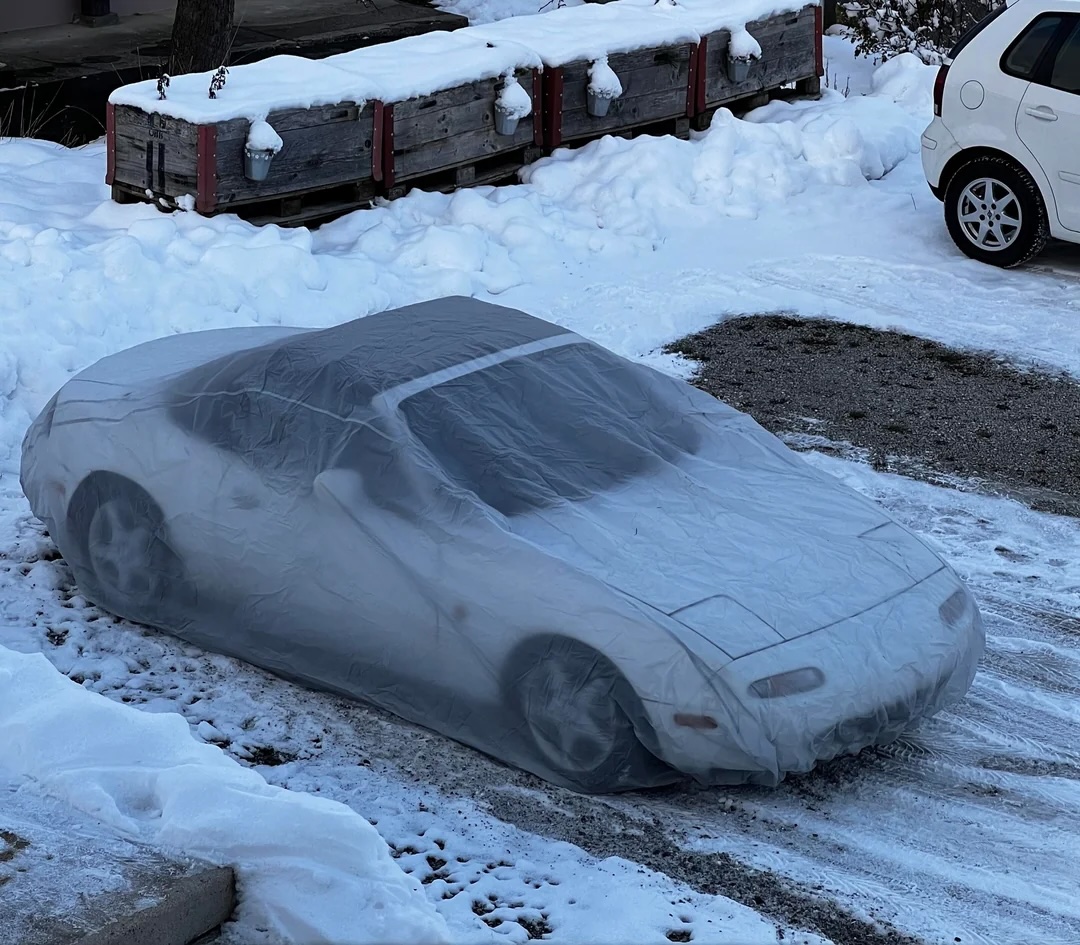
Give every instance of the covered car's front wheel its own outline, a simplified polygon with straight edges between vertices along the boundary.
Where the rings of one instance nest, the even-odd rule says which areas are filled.
[[[518,648],[510,662],[504,686],[508,703],[516,706],[524,721],[533,755],[556,779],[584,792],[601,792],[631,788],[655,782],[656,775],[668,768],[642,745],[635,730],[635,721],[641,725],[644,715],[636,694],[609,659],[585,644],[569,638],[553,635],[534,637]]]
[[[171,602],[179,600],[186,586],[182,564],[167,542],[167,531],[160,507],[141,487],[123,477],[108,473],[97,473],[83,481],[69,505],[69,523],[79,544],[80,560],[71,562],[77,580],[89,598],[112,613],[144,623],[158,624],[167,613]]]

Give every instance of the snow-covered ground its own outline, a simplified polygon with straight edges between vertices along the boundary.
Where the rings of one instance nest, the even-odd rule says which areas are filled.
[[[296,688],[249,667],[112,619],[85,602],[29,511],[18,485],[19,442],[30,419],[70,374],[109,352],[170,332],[249,324],[325,325],[440,294],[473,294],[553,319],[629,356],[684,374],[688,366],[657,352],[663,344],[728,316],[781,310],[903,329],[959,347],[992,348],[1021,363],[1043,363],[1080,375],[1080,250],[1057,250],[1030,270],[1003,272],[971,262],[954,250],[920,170],[917,138],[928,120],[933,70],[905,56],[876,71],[840,38],[826,38],[830,88],[820,102],[770,105],[741,122],[724,113],[695,141],[609,139],[542,161],[519,186],[409,196],[380,209],[353,214],[312,233],[110,203],[100,143],[73,151],[24,140],[0,142],[0,649],[38,654],[88,689],[150,713],[179,712],[195,736],[259,767],[270,783],[340,801],[372,821],[458,940],[653,941],[763,942],[819,940],[796,929],[815,928],[842,945],[850,936],[811,905],[820,895],[936,942],[1075,942],[1080,924],[1080,871],[1072,854],[1080,824],[1080,644],[1080,535],[1074,521],[1036,514],[1014,503],[880,475],[857,463],[811,458],[888,505],[901,519],[940,544],[974,585],[988,618],[989,652],[969,698],[896,745],[781,786],[778,791],[674,791],[609,800],[575,798],[375,711]],[[715,892],[756,904],[773,922]]]

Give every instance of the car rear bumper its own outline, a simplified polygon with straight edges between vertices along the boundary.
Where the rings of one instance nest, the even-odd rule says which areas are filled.
[[[752,782],[774,786],[787,774],[810,770],[816,763],[893,740],[911,724],[964,697],[984,648],[982,621],[974,601],[953,572],[946,567],[894,599],[837,624],[732,662],[714,677],[714,698],[707,712],[718,720],[716,729],[676,734],[669,762],[703,781],[714,783]],[[751,688],[755,680],[804,667],[817,667],[824,672],[825,683],[809,691],[767,699],[756,696]],[[950,626],[940,617],[940,605],[960,589],[969,607],[956,626]],[[706,711],[706,701],[698,700],[692,711]]]
[[[943,200],[947,181],[943,179],[943,172],[950,160],[959,152],[960,148],[952,134],[939,118],[935,117],[923,133],[921,139],[921,159],[925,177],[931,190],[939,200]]]

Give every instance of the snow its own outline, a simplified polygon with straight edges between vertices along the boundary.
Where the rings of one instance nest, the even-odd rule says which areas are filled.
[[[745,28],[731,30],[728,48],[729,57],[737,59],[746,59],[761,58],[762,50],[760,44]]]
[[[269,151],[275,153],[279,152],[283,146],[283,142],[280,136],[266,120],[258,120],[251,123],[246,143],[246,147],[251,150],[258,151]]]
[[[971,262],[953,247],[919,164],[919,135],[929,121],[933,70],[904,55],[877,69],[836,35],[825,37],[828,89],[819,102],[774,103],[740,120],[721,110],[710,130],[689,140],[609,138],[538,162],[519,186],[412,195],[310,232],[113,204],[105,185],[103,144],[72,150],[28,140],[0,141],[0,621],[0,743],[20,746],[0,760],[7,775],[38,778],[54,793],[145,839],[246,864],[244,932],[260,921],[318,921],[329,941],[356,935],[333,921],[377,895],[414,904],[416,886],[393,875],[363,816],[394,846],[398,864],[427,879],[430,855],[447,861],[444,875],[422,886],[455,941],[525,939],[513,917],[548,917],[554,941],[666,940],[687,915],[696,942],[776,941],[773,925],[733,903],[605,853],[595,855],[513,827],[503,806],[513,775],[464,750],[328,696],[306,692],[232,661],[105,617],[82,598],[21,497],[17,479],[20,441],[29,421],[72,373],[117,350],[167,333],[256,324],[324,325],[426,298],[463,292],[527,309],[662,369],[685,373],[688,365],[657,352],[664,343],[732,315],[783,311],[903,330],[961,348],[989,348],[1018,363],[1038,363],[1080,376],[1080,248],[1055,248],[1032,269],[1005,272]],[[1076,781],[980,768],[978,757],[1058,765],[1075,758],[1076,706],[1031,681],[1077,666],[1076,648],[1038,629],[1039,611],[1075,616],[1080,573],[1076,522],[1039,515],[1011,502],[884,477],[863,465],[814,456],[814,461],[887,504],[906,524],[941,544],[989,605],[1028,608],[990,629],[993,664],[979,675],[970,701],[882,759],[874,787],[813,785],[813,804],[797,792],[708,794],[675,814],[663,798],[638,798],[642,821],[669,816],[695,844],[826,888],[846,903],[881,909],[930,940],[1021,941],[1051,909],[1064,922],[1078,919],[1061,892],[1075,887]],[[246,813],[238,829],[179,789],[194,778],[199,796],[295,811],[311,827],[256,835],[259,814]],[[207,80],[193,83],[192,103],[250,118],[262,105],[245,95],[245,67],[233,70],[221,98],[204,106]],[[287,764],[258,768],[261,777],[291,792],[278,794],[225,758],[250,759],[268,745],[289,754]],[[304,913],[308,885],[329,874],[341,881],[320,893],[318,915]],[[505,922],[493,931],[472,908],[486,899]],[[359,813],[355,819],[300,792],[331,798]],[[408,926],[378,926],[387,940],[404,941]],[[333,872],[364,850],[357,876]],[[269,72],[278,93],[308,96]],[[136,737],[141,721],[164,719],[163,727]],[[930,754],[934,765],[912,769],[909,757]],[[410,905],[402,922],[433,921]],[[1021,556],[1013,562],[994,550],[1005,543]],[[349,74],[331,100],[362,80]],[[922,794],[930,770],[937,794]]]
[[[113,105],[130,106],[194,123],[222,122],[240,117],[254,121],[266,118],[274,109],[303,108],[347,102],[363,103],[380,95],[382,90],[376,82],[335,67],[333,58],[317,60],[288,55],[277,55],[257,62],[231,67],[225,87],[211,100],[208,93],[214,72],[172,76],[164,101],[159,98],[156,79],[122,85],[111,94],[109,100]]]
[[[155,79],[122,86],[109,95],[112,105],[126,105],[196,123],[214,123],[242,117],[257,122],[276,110],[349,102],[364,104],[372,100],[403,101],[474,81],[495,78],[518,69],[538,68],[541,64],[536,54],[516,41],[487,42],[467,28],[453,31],[436,31],[314,60],[290,56],[277,56],[231,68],[226,85],[213,100],[207,96],[213,72],[172,77],[165,101],[159,99]]]
[[[561,6],[582,6],[587,0],[443,0],[435,4],[438,9],[448,12],[467,17],[472,25],[494,22],[509,17],[541,14]]]
[[[496,108],[512,119],[522,119],[531,114],[534,105],[528,93],[520,84],[512,73],[504,78],[503,86],[496,100]]]
[[[216,863],[234,865],[242,895],[232,934],[244,942],[382,943],[389,940],[446,942],[446,925],[424,898],[418,882],[403,875],[375,829],[352,809],[334,801],[269,785],[259,774],[194,738],[181,715],[140,712],[89,691],[63,677],[42,655],[18,653],[0,645],[0,742],[5,746],[0,771],[34,781],[46,791],[129,837]]]
[[[232,68],[224,88],[212,99],[208,95],[213,72],[172,77],[165,100],[160,98],[155,79],[124,85],[112,93],[108,101],[196,123],[212,123],[238,118],[260,121],[276,110],[349,102],[364,103],[374,100],[398,102],[525,69],[560,66],[575,60],[597,60],[611,54],[643,48],[697,42],[702,35],[721,29],[734,30],[739,48],[761,50],[745,30],[745,24],[766,15],[800,9],[802,0],[685,0],[673,6],[655,4],[652,0],[618,0],[605,4],[578,4],[556,7],[541,15],[506,16],[496,20],[476,10],[483,23],[452,31],[438,31],[353,50],[316,61],[282,55]]]
[[[553,9],[539,16],[505,18],[493,23],[467,28],[477,36],[493,42],[521,42],[536,52],[546,67],[557,67],[575,61],[596,59],[603,56],[648,47],[669,46],[696,42],[701,36],[695,24],[678,9],[639,4],[634,0],[614,0],[614,2]]]
[[[589,90],[594,94],[600,97],[613,99],[619,97],[624,90],[618,77],[611,68],[606,56],[590,64],[589,72]]]

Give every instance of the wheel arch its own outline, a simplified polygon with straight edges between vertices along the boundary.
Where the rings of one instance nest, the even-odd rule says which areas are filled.
[[[987,146],[977,146],[960,150],[948,160],[942,170],[936,192],[942,200],[959,168],[973,161],[987,158],[1007,161],[1016,165],[1028,174],[1035,182],[1045,206],[1050,223],[1054,224],[1054,198],[1047,179],[1037,161],[1032,157],[1028,160],[1022,159],[1015,154],[998,148]]]

